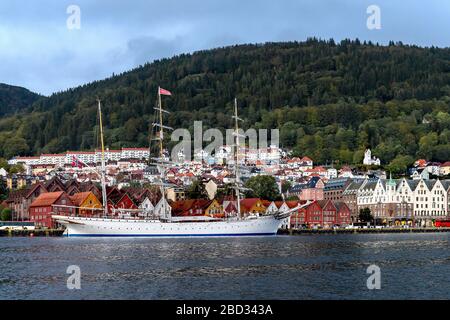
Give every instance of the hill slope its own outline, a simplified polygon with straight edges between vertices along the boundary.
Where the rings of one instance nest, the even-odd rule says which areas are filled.
[[[9,85],[0,83],[0,116],[10,114],[21,111],[28,107],[36,101],[40,96],[24,88]]]
[[[17,154],[63,151],[69,149],[87,149],[95,147],[93,128],[96,123],[95,97],[101,97],[104,107],[107,145],[113,148],[124,146],[147,146],[149,125],[155,103],[158,84],[172,91],[173,97],[165,99],[166,107],[174,112],[168,118],[169,125],[178,128],[191,128],[194,120],[203,120],[208,127],[229,128],[233,97],[238,96],[242,116],[246,119],[245,126],[260,128],[280,128],[282,146],[292,148],[296,153],[309,155],[319,162],[339,160],[343,163],[360,162],[364,148],[370,146],[384,163],[398,163],[400,168],[414,157],[425,157],[437,160],[448,160],[450,156],[450,49],[422,48],[397,44],[381,46],[346,40],[338,44],[312,39],[305,42],[271,43],[260,45],[244,45],[215,49],[161,60],[104,80],[85,85],[38,100],[32,106],[32,112],[0,120],[0,155],[7,157]],[[12,139],[7,143],[1,143],[6,138]]]

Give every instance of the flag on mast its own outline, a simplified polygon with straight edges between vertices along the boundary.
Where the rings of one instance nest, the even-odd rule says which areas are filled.
[[[83,169],[83,165],[84,165],[81,160],[80,160],[75,156],[73,156],[72,159],[72,167],[77,167],[81,169],[82,167]]]
[[[172,94],[171,92],[167,90],[160,87],[159,90],[159,94],[162,95],[171,96]]]

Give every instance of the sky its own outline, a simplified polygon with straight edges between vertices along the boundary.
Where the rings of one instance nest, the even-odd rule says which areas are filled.
[[[207,49],[235,44],[280,41],[302,41],[309,37],[340,40],[345,38],[365,40],[387,44],[390,40],[423,46],[450,47],[450,1],[443,0],[235,0],[55,0],[0,0],[0,82],[25,87],[32,91],[46,95],[107,77],[133,68],[156,59]],[[366,12],[370,5],[376,5],[380,11],[380,29],[368,29],[367,23],[374,11]],[[77,6],[80,14],[71,9],[73,5]]]

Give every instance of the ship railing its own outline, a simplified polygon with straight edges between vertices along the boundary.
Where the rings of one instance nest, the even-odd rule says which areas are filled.
[[[104,208],[84,207],[64,205],[52,205],[52,215],[64,216],[71,217],[94,218],[118,219],[135,220],[158,220],[161,218],[159,216],[151,212],[147,212],[141,209],[125,209],[121,208],[117,209],[115,208],[106,215]]]

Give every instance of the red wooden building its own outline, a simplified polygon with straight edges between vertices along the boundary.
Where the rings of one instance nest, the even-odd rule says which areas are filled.
[[[347,225],[351,224],[352,220],[351,219],[351,211],[350,209],[345,202],[340,201],[335,203],[337,209],[337,213],[336,224],[339,225]]]
[[[35,222],[36,227],[42,227],[55,228],[55,223],[50,216],[53,214],[72,214],[74,209],[65,207],[53,207],[54,205],[69,206],[74,206],[70,198],[66,193],[62,191],[55,192],[43,193],[36,198],[32,203],[29,210],[30,216],[30,220]]]
[[[320,227],[329,228],[335,226],[343,226],[351,223],[351,213],[349,207],[343,202],[337,202],[329,200],[319,200],[311,203],[307,206],[300,209],[295,213],[291,215],[291,228],[297,228],[302,226],[311,227]]]
[[[115,204],[115,208],[118,209],[131,209],[135,210],[138,209],[138,208],[132,199],[128,194],[129,193],[126,193],[122,195],[122,196]]]

